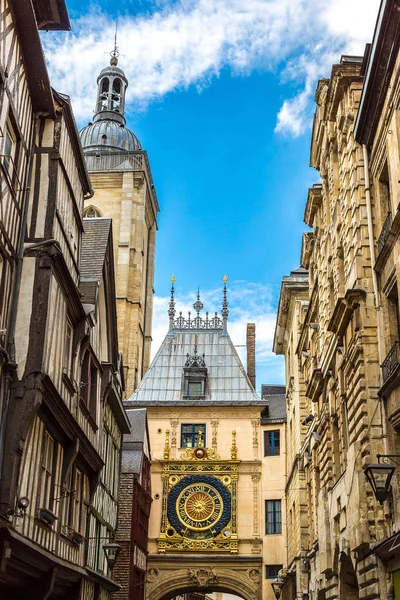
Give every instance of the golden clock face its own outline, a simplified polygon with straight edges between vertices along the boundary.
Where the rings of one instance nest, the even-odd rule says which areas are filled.
[[[201,482],[202,483],[191,484],[184,488],[179,495],[176,502],[176,512],[181,523],[187,528],[194,531],[203,531],[210,528],[219,521],[223,511],[224,505],[223,500],[219,492],[212,486],[207,483]]]

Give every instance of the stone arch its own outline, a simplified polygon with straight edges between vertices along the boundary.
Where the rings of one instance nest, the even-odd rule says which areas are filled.
[[[352,561],[349,555],[342,551],[339,555],[339,596],[340,600],[358,600],[359,596],[359,589],[357,577]]]
[[[84,208],[84,218],[90,218],[103,217],[103,215],[99,209],[93,205],[91,205]],[[104,136],[102,137],[106,137],[108,136]]]
[[[146,600],[170,600],[179,594],[194,592],[224,592],[237,595],[246,600],[262,600],[262,574],[261,569],[253,568],[248,569],[246,573],[239,573],[232,568],[201,568],[172,569],[168,572],[163,571],[160,573],[157,568],[150,568],[147,575]]]

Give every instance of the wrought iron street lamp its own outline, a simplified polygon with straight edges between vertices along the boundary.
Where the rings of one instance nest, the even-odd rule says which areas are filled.
[[[271,583],[271,585],[272,587],[276,598],[279,599],[281,595],[282,587],[283,589],[284,582],[282,579],[278,578]]]
[[[396,469],[395,465],[388,463],[381,463],[380,458],[400,458],[400,455],[387,455],[377,454],[378,462],[379,463],[370,465],[363,471],[372,488],[372,489],[376,498],[382,505],[387,498],[391,488],[391,480]]]
[[[103,545],[103,548],[109,568],[112,570],[115,564],[118,555],[121,549],[121,547],[119,544],[110,542],[112,543],[107,543]]]

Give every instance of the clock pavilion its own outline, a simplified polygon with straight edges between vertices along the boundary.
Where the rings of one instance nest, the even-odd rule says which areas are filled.
[[[181,594],[195,592],[226,592],[250,600],[273,599],[270,574],[285,566],[284,519],[284,456],[279,449],[284,447],[285,417],[273,419],[276,402],[285,403],[282,391],[261,398],[254,389],[228,333],[228,302],[225,276],[221,315],[202,313],[203,305],[198,294],[194,306],[195,313],[186,317],[176,314],[173,279],[169,309],[169,330],[157,354],[139,386],[124,405],[128,411],[146,408],[152,459],[151,472],[152,506],[150,515],[146,594],[147,600],[169,600]]]

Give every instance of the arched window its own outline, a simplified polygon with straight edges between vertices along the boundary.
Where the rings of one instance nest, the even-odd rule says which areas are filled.
[[[95,218],[102,217],[102,213],[95,207],[93,206],[89,206],[84,209],[84,217],[87,218]]]
[[[118,79],[114,79],[113,86],[113,92],[117,93],[115,94],[120,94],[121,92],[121,80],[117,78]]]
[[[121,80],[117,78],[113,81],[112,92],[112,105],[111,107],[113,111],[119,112],[120,110],[121,98]]]
[[[102,110],[107,110],[108,106],[108,100],[109,84],[109,80],[106,78],[104,78],[101,84],[100,100],[99,105],[100,103],[99,109]]]

